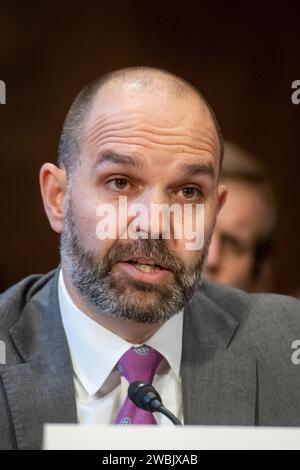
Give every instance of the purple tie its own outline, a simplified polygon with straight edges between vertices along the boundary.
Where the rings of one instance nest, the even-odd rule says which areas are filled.
[[[129,384],[137,380],[150,384],[152,383],[156,371],[163,357],[159,352],[149,346],[143,345],[144,346],[129,349],[121,358],[117,364],[120,374],[126,378]],[[114,424],[157,424],[155,418],[151,412],[136,407],[132,401],[127,397],[118,414]]]

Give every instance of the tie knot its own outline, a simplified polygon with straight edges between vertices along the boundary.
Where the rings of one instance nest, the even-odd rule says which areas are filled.
[[[154,376],[159,365],[163,357],[159,352],[152,348],[143,344],[142,346],[136,348],[132,347],[124,354],[118,362],[117,366],[120,372],[127,380],[130,383],[137,380],[142,381],[146,383],[152,383]]]

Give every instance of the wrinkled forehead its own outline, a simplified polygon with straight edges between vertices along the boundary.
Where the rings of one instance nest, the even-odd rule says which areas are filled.
[[[206,105],[195,92],[187,90],[180,91],[161,86],[151,89],[146,89],[138,82],[133,81],[126,84],[112,85],[106,86],[98,92],[94,100],[93,105],[86,119],[83,134],[84,143],[90,151],[99,151],[99,147],[112,139],[121,141],[128,136],[138,135],[149,139],[149,141],[156,140],[160,141],[166,146],[181,142],[196,148],[200,141],[203,147],[217,159],[220,153],[220,145],[219,140],[213,119]]]

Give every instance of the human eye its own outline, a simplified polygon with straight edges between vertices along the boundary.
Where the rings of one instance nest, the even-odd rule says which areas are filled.
[[[180,192],[182,193],[184,198],[192,200],[196,200],[202,197],[203,197],[203,193],[199,188],[192,186],[185,186],[179,190],[179,194]]]
[[[110,179],[106,184],[110,189],[120,191],[129,189],[130,185],[130,183],[127,178],[121,177],[117,177]]]

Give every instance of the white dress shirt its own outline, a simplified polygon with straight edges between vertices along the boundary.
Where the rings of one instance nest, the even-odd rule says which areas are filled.
[[[58,289],[59,305],[73,365],[76,401],[79,424],[108,424],[113,423],[127,395],[128,383],[125,378],[121,377],[116,365],[123,354],[131,347],[142,346],[138,344],[132,344],[103,327],[85,314],[74,304],[68,292],[63,279],[62,271],[60,271]],[[183,309],[161,326],[159,330],[145,343],[160,352],[164,357],[153,380],[153,385],[161,396],[164,405],[183,422],[182,400],[180,370],[182,347],[183,317]],[[159,413],[153,413],[158,424],[173,425],[166,417]]]

